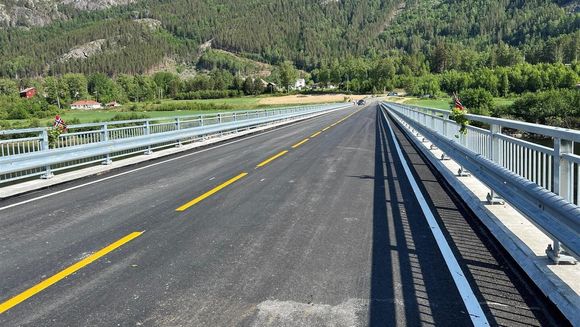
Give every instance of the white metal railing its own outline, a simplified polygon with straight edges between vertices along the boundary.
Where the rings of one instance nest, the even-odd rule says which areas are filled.
[[[466,135],[459,133],[459,125],[450,119],[450,112],[446,110],[418,107],[383,102],[382,107],[392,114],[411,131],[418,133],[425,137],[464,167],[478,171],[476,176],[490,188],[489,201],[495,197],[494,193],[499,193],[534,223],[552,237],[554,244],[549,255],[554,259],[558,259],[560,252],[560,242],[568,244],[567,249],[575,251],[572,254],[578,257],[580,250],[580,173],[580,155],[574,153],[574,144],[580,144],[580,131],[483,116],[467,115],[468,119],[485,127],[468,126]],[[514,131],[532,134],[545,140],[553,140],[553,146],[540,145],[514,136]]]
[[[531,181],[577,205],[580,204],[580,155],[574,153],[574,144],[580,144],[580,131],[483,116],[468,114],[467,119],[485,124],[488,128],[468,126],[468,134],[460,134],[458,125],[453,121],[449,119],[450,114],[448,110],[390,104],[389,107],[437,132],[449,140],[455,140],[460,144],[518,175]],[[515,137],[509,134],[507,130],[529,133],[546,139],[553,140],[554,146],[549,147]]]
[[[55,172],[98,163],[109,164],[112,159],[142,153],[149,154],[154,149],[172,146],[195,141],[202,137],[245,129],[281,120],[285,120],[348,106],[344,104],[327,104],[233,112],[227,112],[174,117],[145,119],[74,125],[68,126],[68,131],[58,137],[54,144],[49,144],[48,128],[37,128],[13,130],[0,130],[0,184],[37,176],[49,179]]]

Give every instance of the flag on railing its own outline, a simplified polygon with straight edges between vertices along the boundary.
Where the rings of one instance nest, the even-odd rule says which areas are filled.
[[[55,120],[53,124],[53,127],[61,129],[65,131],[66,131],[67,127],[66,123],[65,122],[60,116],[61,115],[57,115],[56,117],[55,115]]]
[[[457,94],[454,94],[454,107],[460,110],[465,110],[465,108],[462,104]]]

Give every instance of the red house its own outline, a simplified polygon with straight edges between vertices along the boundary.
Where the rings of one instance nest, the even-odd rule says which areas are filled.
[[[20,97],[23,98],[27,98],[27,99],[31,98],[35,96],[37,92],[36,88],[32,87],[28,88],[27,88],[21,91],[20,92]]]

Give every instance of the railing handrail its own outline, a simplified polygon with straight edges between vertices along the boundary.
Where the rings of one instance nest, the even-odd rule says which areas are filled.
[[[578,130],[544,125],[540,124],[516,121],[507,119],[471,114],[466,114],[466,118],[472,121],[476,121],[491,125],[499,125],[503,127],[510,128],[536,134],[553,137],[554,138],[565,139],[580,143],[580,131]],[[448,110],[435,108],[404,105],[404,106],[423,111],[429,111],[435,113],[446,115],[450,115],[452,113]],[[402,105],[397,103],[388,103],[395,105]]]
[[[215,118],[220,116],[232,114],[241,115],[248,113],[266,112],[267,111],[284,110],[294,108],[305,108],[307,107],[333,105],[328,103],[326,104],[316,104],[301,106],[294,106],[276,107],[259,109],[245,110],[234,110],[188,115],[157,117],[133,119],[118,121],[105,121],[101,122],[77,124],[73,125],[67,125],[68,129],[72,129],[94,127],[100,127],[105,124],[108,125],[116,125],[156,121],[169,121],[179,119],[198,118],[202,117],[204,118],[208,117]],[[0,135],[22,134],[31,133],[38,133],[50,129],[50,127],[37,127],[33,128],[0,130]]]
[[[260,110],[249,112],[248,116],[242,117],[235,112],[230,116],[214,114],[215,119],[200,119],[192,124],[184,124],[179,120],[174,121],[172,128],[157,128],[153,130],[154,125],[150,124],[151,120],[145,120],[143,124],[130,127],[129,129],[138,129],[135,133],[126,133],[122,131],[126,127],[111,128],[106,124],[99,124],[99,129],[61,134],[56,141],[50,140],[47,129],[41,129],[37,137],[13,139],[14,142],[7,142],[8,146],[0,147],[0,183],[26,178],[39,175],[44,178],[49,178],[53,176],[52,171],[57,171],[94,163],[110,164],[112,159],[138,153],[151,154],[153,149],[162,148],[175,145],[180,146],[185,142],[193,142],[200,137],[236,132],[278,122],[297,119],[344,108],[351,106],[351,104],[338,103],[340,104],[312,105],[296,107],[280,108],[276,110]]]

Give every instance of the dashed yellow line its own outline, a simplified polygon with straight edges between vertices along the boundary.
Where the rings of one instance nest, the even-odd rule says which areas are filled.
[[[295,148],[293,149],[297,148],[310,140],[311,139],[307,138],[298,143],[293,145],[292,148]]]
[[[82,260],[74,264],[43,281],[4,302],[0,304],[0,314],[1,314],[12,308],[56,283],[79,270],[104,256],[136,238],[140,236],[143,232],[133,232]]]
[[[315,133],[310,136],[310,138],[313,138],[321,134],[323,132],[319,131]]]
[[[233,183],[244,177],[248,175],[249,174],[244,172],[229,180],[221,184],[209,191],[183,205],[176,209],[176,211],[181,212],[182,212],[207,198]]]
[[[262,167],[266,165],[276,159],[284,155],[289,152],[286,150],[285,150],[273,156],[257,165],[256,169],[257,168]]]

